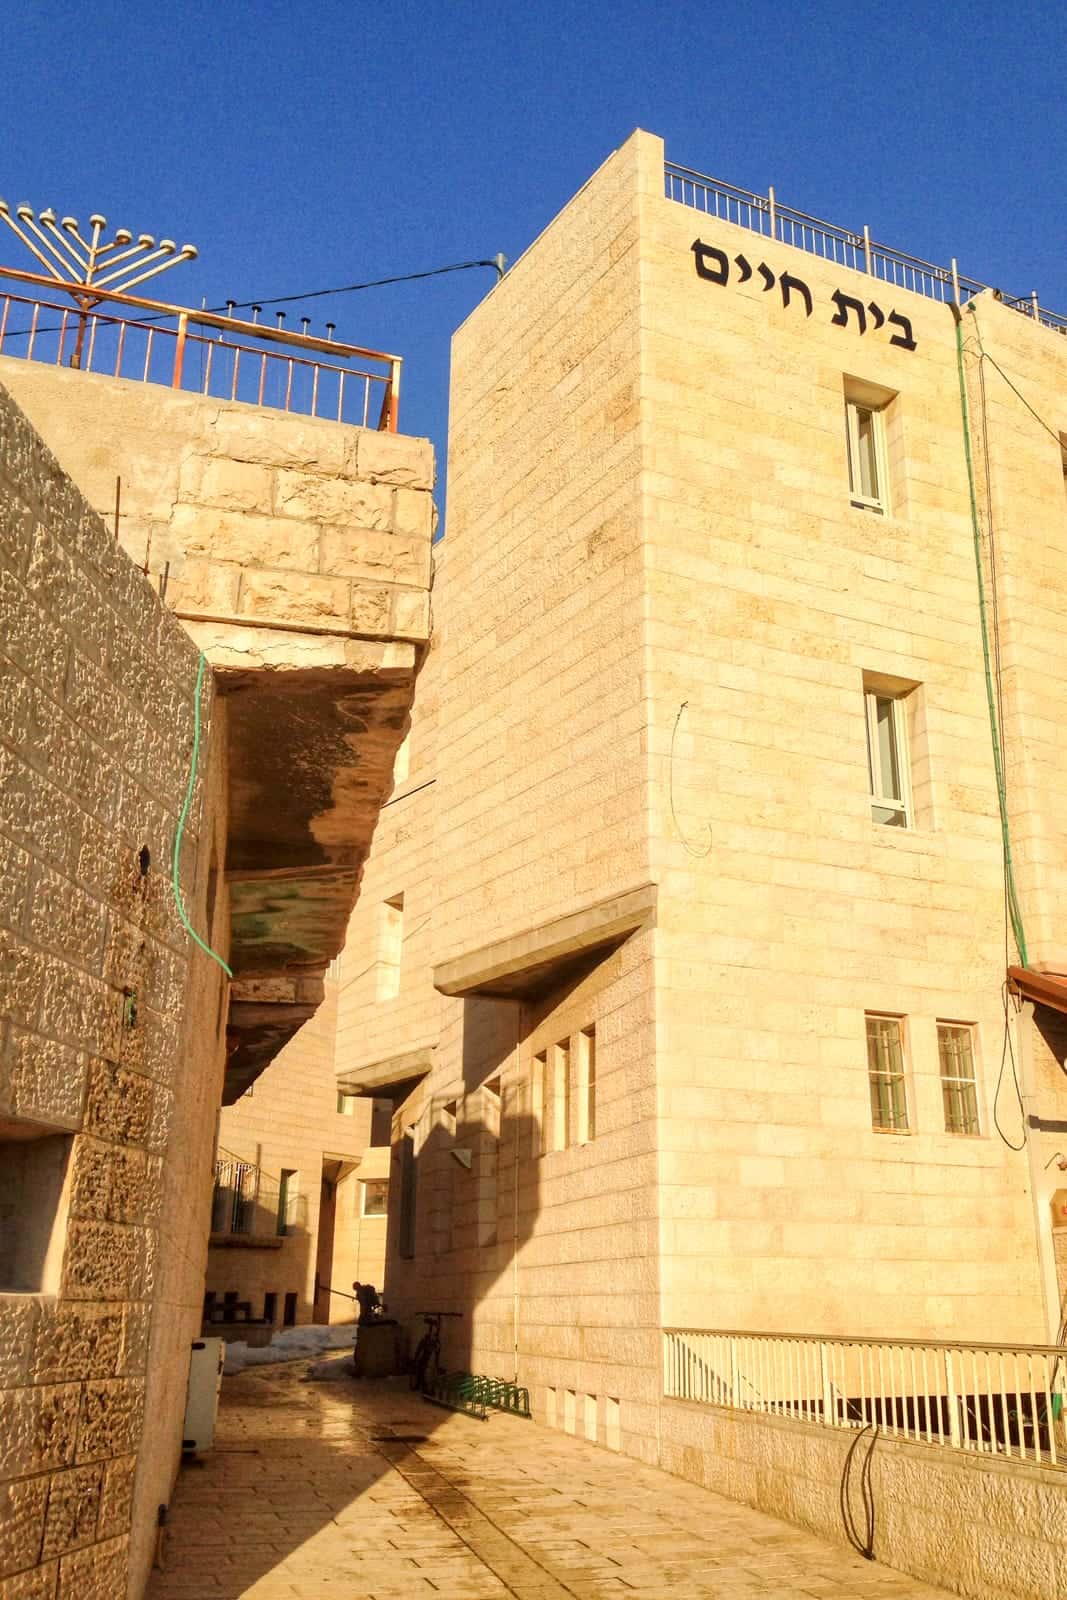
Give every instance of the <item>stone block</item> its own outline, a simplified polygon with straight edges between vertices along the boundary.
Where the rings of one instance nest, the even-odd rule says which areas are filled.
[[[58,1562],[51,1562],[44,1566],[39,1566],[0,1580],[0,1600],[55,1600],[58,1578]]]
[[[168,582],[166,603],[179,613],[196,612],[219,616],[231,616],[236,610],[238,587],[242,569],[238,564],[198,559],[185,561],[179,574],[172,574]]]
[[[346,529],[325,529],[320,543],[320,563],[323,574],[366,580],[372,583],[403,583],[428,587],[430,572],[430,541],[385,531]]]
[[[139,1301],[127,1305],[124,1310],[121,1349],[116,1376],[142,1376],[146,1370],[151,1319],[151,1307],[145,1302]]]
[[[295,513],[283,516],[260,516],[179,505],[174,512],[173,530],[187,556],[210,558],[247,567],[262,566],[304,571],[317,571],[319,529],[313,522],[295,520]]]
[[[271,509],[273,475],[269,467],[222,456],[188,456],[183,461],[179,476],[177,500],[226,510],[268,513]]]
[[[77,1462],[84,1463],[135,1452],[140,1442],[144,1408],[144,1381],[137,1378],[91,1381],[83,1385],[80,1421],[77,1440]]]
[[[128,1538],[124,1536],[98,1544],[64,1557],[60,1561],[60,1574],[56,1600],[119,1600],[126,1595],[128,1576]]]
[[[44,597],[35,589],[30,593],[9,570],[0,569],[0,632],[5,640],[5,650],[11,661],[22,670],[28,681],[42,685],[51,685],[57,694],[62,690],[71,647],[69,640],[52,614],[40,609]]]
[[[22,759],[0,746],[0,831],[17,844],[62,866],[70,862],[77,833],[77,814],[73,813],[70,799]]]
[[[75,1142],[70,1198],[70,1214],[72,1218],[94,1218],[101,1221],[108,1221],[114,1172],[113,1147],[98,1141],[87,1135],[81,1135]]]
[[[29,938],[38,946],[65,957],[92,972],[99,971],[104,927],[104,905],[44,865],[38,867],[29,916]]]
[[[40,1558],[49,1480],[45,1474],[0,1486],[0,1578],[33,1566]]]
[[[271,416],[243,406],[219,410],[202,433],[203,445],[211,454],[237,461],[292,468],[304,468],[326,474],[340,473],[344,467],[346,439],[351,429],[323,419],[297,419],[287,415]]]
[[[128,1147],[123,1148],[105,1147],[109,1149],[112,1176],[108,1202],[108,1216],[111,1221],[126,1223],[146,1222],[156,1212],[161,1188],[159,1163],[154,1161],[150,1165],[148,1156],[140,1149]]]
[[[386,485],[377,485],[339,478],[285,471],[277,473],[274,507],[277,516],[299,518],[311,523],[344,525],[348,527],[387,530],[393,526],[393,490]]]
[[[7,1388],[29,1381],[29,1373],[41,1303],[37,1298],[22,1294],[0,1295],[0,1387]]]
[[[96,1541],[101,1497],[102,1468],[98,1463],[55,1474],[50,1480],[42,1552],[43,1559],[48,1560]]]
[[[432,499],[428,491],[400,488],[395,493],[393,526],[398,534],[406,534],[424,538],[428,544],[433,527],[434,508]]]
[[[245,573],[240,596],[240,611],[242,615],[265,619],[275,619],[293,624],[301,623],[347,625],[349,612],[349,585],[345,580],[308,575],[253,570]]]
[[[78,1423],[81,1390],[78,1384],[67,1384],[0,1391],[0,1482],[58,1469],[73,1460]]]
[[[137,1459],[134,1454],[105,1462],[103,1466],[102,1486],[97,1533],[102,1541],[125,1533],[129,1530]]]
[[[392,590],[388,587],[371,586],[367,584],[352,584],[351,624],[353,633],[375,636],[389,635],[391,629],[390,617]]]
[[[349,470],[351,474],[354,455],[354,475],[373,483],[381,483],[421,490],[432,490],[434,483],[434,456],[430,440],[369,429],[360,429],[348,447]]]
[[[85,1100],[88,1059],[82,1052],[12,1025],[9,1036],[7,1062],[0,1070],[0,1101],[19,1117],[42,1122],[58,1129],[76,1129],[81,1122]]]
[[[392,632],[399,637],[420,640],[429,638],[431,625],[430,596],[427,592],[396,590],[393,595],[392,614]]]
[[[124,1300],[130,1297],[143,1269],[144,1242],[141,1230],[100,1221],[74,1220],[70,1224],[64,1262],[63,1295],[72,1299],[87,1300]]]
[[[30,1370],[30,1381],[36,1384],[81,1382],[87,1379],[111,1377],[116,1374],[122,1346],[123,1312],[119,1307],[96,1304],[59,1304],[43,1302],[35,1334]]]
[[[88,1083],[84,1124],[86,1132],[116,1143],[143,1145],[148,1143],[153,1111],[153,1086],[147,1078],[102,1059],[94,1059],[88,1066]]]

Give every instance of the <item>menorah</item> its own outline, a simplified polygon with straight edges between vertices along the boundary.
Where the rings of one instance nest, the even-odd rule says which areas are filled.
[[[136,238],[128,228],[118,228],[107,243],[103,238],[108,219],[98,213],[89,217],[89,238],[84,237],[79,220],[69,215],[60,220],[51,208],[36,213],[26,202],[13,208],[0,198],[0,216],[50,277],[70,292],[81,308],[77,341],[71,365],[80,367],[86,322],[85,315],[103,296],[101,290],[109,295],[122,294],[178,264],[197,258],[197,248],[187,243],[178,248],[174,241],[143,233]]]

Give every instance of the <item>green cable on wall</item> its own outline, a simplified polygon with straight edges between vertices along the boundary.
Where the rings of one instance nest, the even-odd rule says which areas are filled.
[[[1022,967],[1028,967],[1028,954],[1023,922],[1016,889],[1010,838],[1003,758],[999,739],[988,631],[985,586],[982,564],[981,537],[976,494],[963,354],[962,315],[956,310],[957,362],[975,558],[986,690],[1001,826],[1005,881],[1009,916]]]
[[[175,902],[179,916],[187,932],[196,945],[214,960],[232,980],[232,970],[219,954],[197,934],[186,913],[180,886],[180,861],[183,836],[191,805],[197,775],[201,734],[201,704],[203,680],[207,664],[205,655],[201,652],[199,660],[194,703],[194,736],[189,777],[184,801],[175,837],[172,871],[172,883]]]

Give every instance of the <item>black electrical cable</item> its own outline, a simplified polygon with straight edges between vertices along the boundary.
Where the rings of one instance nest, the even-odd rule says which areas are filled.
[[[408,274],[390,276],[364,282],[288,295],[226,303],[203,309],[213,314],[229,314],[232,310],[263,307],[343,294],[399,283],[421,280],[448,273],[491,266],[502,277],[502,269],[499,260],[483,259],[448,265]],[[144,316],[138,320],[145,323],[165,321],[172,313]],[[8,330],[6,339],[29,335],[31,328]],[[37,335],[61,331],[58,326],[38,327],[35,331]]]

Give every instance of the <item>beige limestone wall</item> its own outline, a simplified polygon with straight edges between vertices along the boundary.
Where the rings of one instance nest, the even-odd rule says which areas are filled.
[[[168,876],[191,753],[197,652],[9,398],[0,389],[0,672],[0,847],[4,860],[0,898],[2,1023],[0,1027],[0,1192],[5,1236],[28,1243],[17,1265],[6,1255],[0,1323],[0,1595],[97,1600],[141,1592],[154,1540],[156,1506],[168,1500],[180,1446],[190,1342],[198,1330],[208,1214],[213,1123],[224,1063],[225,986],[220,968],[191,946],[178,919]],[[197,929],[225,950],[228,899],[222,881],[226,807],[222,720],[209,675],[203,694],[205,743],[180,864],[185,902]]]
[[[881,1437],[871,1454],[870,1489],[875,1511],[875,1555],[877,1562],[975,1600],[1048,1600],[1067,1591],[1067,1501],[1060,1471]],[[854,1434],[668,1400],[663,1406],[659,1464],[679,1476],[807,1528],[825,1538],[845,1542],[840,1496]],[[859,1528],[866,1533],[859,1484],[860,1468],[871,1443],[869,1434],[860,1444],[847,1478],[850,1503]]]
[[[229,1292],[250,1303],[253,1317],[263,1317],[265,1294],[275,1295],[274,1327],[282,1327],[287,1294],[296,1295],[295,1322],[348,1321],[354,1316],[351,1300],[316,1293],[316,1274],[320,1271],[325,1282],[350,1294],[352,1277],[332,1276],[335,1251],[350,1253],[351,1243],[343,1236],[352,1228],[356,1179],[350,1174],[341,1181],[332,1240],[327,1240],[327,1260],[320,1265],[318,1250],[324,1165],[330,1174],[336,1161],[347,1167],[360,1163],[370,1132],[372,1101],[351,1100],[351,1114],[339,1114],[334,1068],[334,1043],[337,1015],[336,984],[329,981],[324,1003],[236,1104],[222,1108],[218,1121],[219,1158],[248,1162],[261,1172],[261,1199],[249,1236],[213,1233],[204,1288],[221,1302]],[[289,1183],[288,1233],[278,1236],[278,1189],[283,1170],[296,1174]]]
[[[147,384],[80,373],[75,387],[64,370],[3,356],[0,376],[97,511],[113,526],[117,474],[120,478],[118,537],[132,559],[158,576],[169,562],[167,602],[188,619],[242,620],[246,626],[351,633],[362,638],[424,641],[427,636],[433,461],[428,441],[200,397]]]
[[[641,220],[642,416],[648,419],[643,508],[648,614],[653,877],[659,882],[656,970],[663,1319],[668,1324],[1027,1340],[1046,1337],[1026,1154],[1010,1151],[994,1132],[993,1104],[1003,1044],[1004,913],[999,823],[991,753],[951,310],[663,199],[650,172]],[[994,373],[988,376],[995,472],[1006,673],[1017,661],[1015,699],[1006,697],[1012,804],[1025,909],[1049,955],[1062,891],[1062,837],[1052,796],[1063,775],[1048,710],[1067,671],[1062,473],[1057,451]],[[864,672],[917,686],[909,704],[915,826],[900,831],[870,821],[862,692]],[[892,515],[876,516],[849,505],[843,389],[857,379],[895,395],[889,423]],[[910,1133],[872,1132],[864,1032],[865,1010],[905,1017]],[[1053,418],[1064,384],[1062,339],[983,299],[978,319],[995,324],[1017,380]],[[945,1134],[935,1028],[938,1018],[975,1024],[981,1136]],[[887,328],[834,325],[834,292],[907,314],[918,348],[893,347]],[[738,256],[804,281],[814,308],[741,277]],[[701,280],[690,248],[695,237],[725,252],[729,284]],[[1021,1134],[1010,1077],[997,1108],[1011,1139]],[[1062,1084],[1043,1111],[1063,1117]]]

